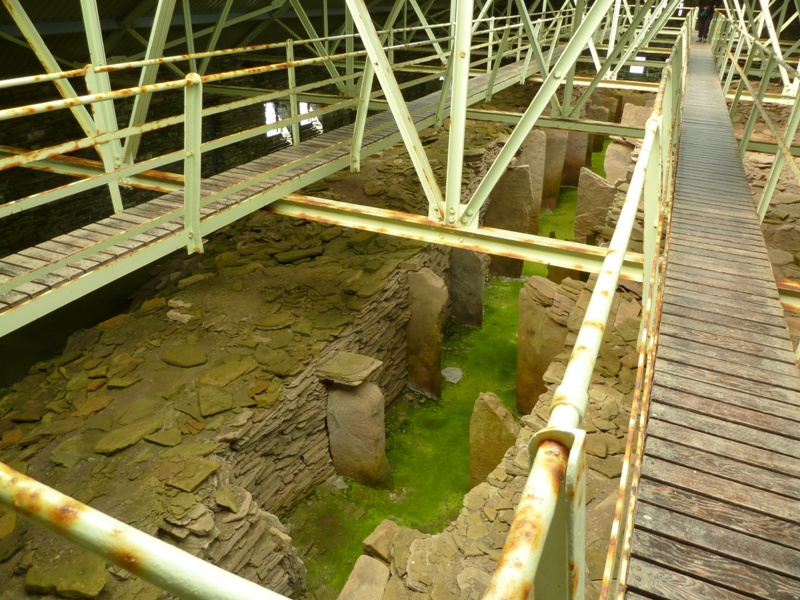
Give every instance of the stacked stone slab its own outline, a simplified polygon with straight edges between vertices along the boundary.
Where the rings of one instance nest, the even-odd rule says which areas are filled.
[[[545,424],[554,388],[560,383],[575,334],[574,323],[579,323],[585,310],[584,292],[590,292],[594,284],[592,279],[586,283],[570,281],[554,290],[553,299],[559,297],[558,321],[571,325],[566,348],[549,367],[545,378],[546,388],[533,414],[521,418],[521,427],[514,443],[485,481],[472,488],[466,495],[459,516],[440,533],[431,536],[384,521],[365,542],[365,551],[387,562],[391,576],[381,597],[385,600],[409,600],[419,597],[467,599],[479,599],[487,587],[500,555],[529,470],[528,444],[533,434]],[[598,367],[592,377],[589,393],[589,406],[583,426],[587,433],[587,599],[597,598],[614,510],[632,394],[631,365],[635,365],[635,350],[640,298],[634,291],[622,287],[612,309]]]

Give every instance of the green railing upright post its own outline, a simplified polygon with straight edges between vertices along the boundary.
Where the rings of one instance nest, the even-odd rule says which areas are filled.
[[[189,73],[186,78],[187,84],[185,88],[184,109],[185,118],[184,129],[184,176],[185,180],[184,197],[184,229],[187,250],[190,254],[203,252],[203,245],[200,227],[201,175],[202,111],[202,98],[203,86],[202,79],[197,73]]]

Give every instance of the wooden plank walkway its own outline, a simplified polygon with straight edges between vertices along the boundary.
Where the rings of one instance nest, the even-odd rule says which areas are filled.
[[[797,600],[800,596],[800,381],[769,260],[708,45],[694,44],[691,50],[665,284],[664,301],[652,392],[650,413],[627,580],[629,598],[692,599],[752,598]]]
[[[15,309],[24,305],[28,308],[39,298],[46,298],[49,311],[132,271],[185,246],[183,235],[183,191],[178,191],[123,211],[112,216],[15,254],[0,258],[0,286],[43,267],[47,272],[0,294],[0,321],[15,318]],[[204,234],[218,229],[262,207],[336,171],[349,167],[349,153],[354,127],[350,125],[323,134],[204,180],[201,187],[204,200],[214,200],[200,210]],[[389,111],[368,117],[362,144],[362,158],[402,140],[392,115]],[[408,103],[408,108],[418,130],[433,125],[439,96],[437,92]],[[499,68],[493,87],[495,93],[518,82],[524,67],[524,60]],[[484,74],[469,80],[468,102],[472,104],[483,100],[490,75]],[[109,244],[109,239],[129,232],[136,227],[143,227],[139,234],[127,240]],[[534,61],[530,61],[528,75],[539,71]],[[88,249],[92,254],[76,257],[77,253]],[[0,326],[0,335],[14,328]]]

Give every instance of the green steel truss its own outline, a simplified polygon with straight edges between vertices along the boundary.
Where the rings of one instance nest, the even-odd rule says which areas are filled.
[[[559,4],[540,1],[412,1],[346,0],[346,6],[277,0],[255,10],[241,11],[235,0],[220,3],[214,23],[185,0],[144,0],[118,18],[118,27],[103,31],[107,8],[93,0],[81,0],[80,13],[88,53],[59,60],[27,13],[25,0],[2,0],[19,33],[1,37],[31,48],[46,74],[0,81],[0,90],[26,85],[54,86],[63,100],[33,109],[23,106],[0,111],[0,120],[25,118],[31,111],[70,110],[86,138],[34,151],[18,147],[0,147],[0,169],[39,169],[71,176],[74,183],[0,205],[0,219],[103,185],[115,212],[122,210],[121,187],[137,187],[169,193],[185,189],[184,230],[179,241],[163,239],[114,263],[111,273],[86,275],[0,312],[0,336],[184,245],[190,252],[202,250],[202,239],[229,219],[201,219],[200,210],[206,203],[200,178],[201,154],[288,126],[296,144],[301,119],[341,110],[356,111],[348,165],[336,161],[299,179],[296,190],[342,167],[358,171],[361,159],[379,146],[363,143],[367,111],[390,111],[399,130],[390,140],[404,142],[428,202],[426,227],[441,229],[439,241],[551,264],[565,264],[597,272],[604,251],[570,243],[525,236],[524,242],[509,233],[482,246],[478,215],[527,134],[536,126],[642,139],[643,129],[581,118],[582,110],[596,87],[656,91],[658,83],[627,78],[633,64],[656,70],[665,64],[680,28],[690,13],[676,0],[576,0]],[[776,153],[776,164],[758,208],[763,216],[783,164],[800,152],[790,144],[800,115],[797,105],[799,43],[788,36],[798,28],[798,0],[726,0],[715,21],[714,47],[725,89],[735,106],[783,103],[793,107],[788,124],[766,124],[774,130],[774,143],[749,140],[760,113],[754,109],[741,149]],[[464,133],[469,118],[513,124],[511,137],[467,202],[462,202]],[[469,81],[478,74],[489,74],[484,99],[503,88],[494,84],[501,66],[521,61],[519,82],[540,81],[539,91],[521,114],[476,109],[480,97],[467,93]],[[290,118],[215,140],[201,135],[204,117],[226,110],[236,110],[271,100],[289,102]],[[394,215],[342,204],[334,211],[310,200],[301,211],[305,218],[337,221],[345,225],[415,237],[419,232],[409,225],[418,215]],[[417,131],[426,126],[440,127],[449,116],[449,140],[446,189],[440,189]],[[404,88],[441,79],[440,103],[433,121],[412,119],[403,96]],[[185,147],[180,151],[141,160],[138,150],[143,137],[170,124],[185,127]],[[156,95],[178,89],[186,95],[186,114],[149,122],[149,105]],[[275,71],[285,71],[289,87],[274,89],[237,85],[240,77]],[[297,207],[303,199],[282,200],[288,190],[282,194],[260,194],[232,212],[241,216],[268,204]],[[42,270],[0,280],[0,296],[47,274]],[[297,73],[312,66],[324,68],[327,77],[315,83],[298,83]],[[641,256],[630,254],[624,276],[641,280]],[[81,148],[95,148],[101,160],[77,159],[68,153]],[[133,108],[122,125],[119,100],[134,95]],[[231,57],[264,66],[231,70]],[[313,102],[320,106],[307,115],[299,115],[298,102]],[[161,170],[166,165],[183,162],[183,176]],[[770,90],[751,84],[764,76],[776,81]],[[88,94],[80,95],[70,81],[83,78]],[[223,98],[224,104],[204,108],[203,97]],[[87,67],[62,71],[64,63]]]

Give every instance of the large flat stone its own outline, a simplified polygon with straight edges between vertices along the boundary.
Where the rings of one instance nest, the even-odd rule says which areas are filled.
[[[390,575],[388,567],[376,559],[363,555],[359,558],[337,600],[377,600],[382,598]]]

